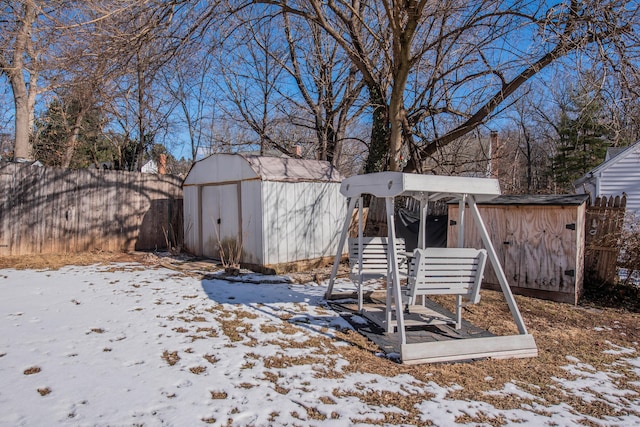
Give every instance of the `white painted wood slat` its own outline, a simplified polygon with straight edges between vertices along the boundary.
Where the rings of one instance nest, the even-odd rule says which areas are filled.
[[[452,341],[451,340],[434,342],[405,344],[401,346],[401,357],[404,364],[412,364],[456,361],[483,358],[528,357],[536,357],[538,353],[533,336],[529,334],[476,338]]]

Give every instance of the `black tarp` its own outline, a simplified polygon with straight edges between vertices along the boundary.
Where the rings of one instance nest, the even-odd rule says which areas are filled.
[[[419,212],[415,212],[401,207],[397,212],[396,219],[396,236],[405,239],[406,247],[406,251],[412,251],[417,247],[420,217]],[[447,247],[447,227],[448,215],[443,215],[437,216],[428,214],[426,228],[426,247]]]

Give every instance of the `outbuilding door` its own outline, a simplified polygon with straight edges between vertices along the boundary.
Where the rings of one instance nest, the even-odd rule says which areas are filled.
[[[207,186],[202,188],[201,218],[202,222],[202,252],[204,256],[220,259],[220,247],[223,247],[225,252],[229,252],[229,247],[235,245],[240,244],[240,219],[239,192],[239,184],[235,183],[231,184]]]

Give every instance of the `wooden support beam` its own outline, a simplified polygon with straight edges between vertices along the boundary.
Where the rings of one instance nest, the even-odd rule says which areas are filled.
[[[458,340],[436,341],[437,342],[404,344],[401,347],[401,358],[403,364],[414,364],[458,361],[482,358],[513,358],[536,357],[538,352],[533,336],[527,333],[526,335],[520,335],[474,338]]]
[[[342,254],[343,249],[346,242],[347,237],[352,215],[355,208],[357,197],[350,197],[348,200],[348,207],[344,224],[339,243],[330,278],[329,283],[327,290],[325,294],[325,299],[330,299],[331,297]]]

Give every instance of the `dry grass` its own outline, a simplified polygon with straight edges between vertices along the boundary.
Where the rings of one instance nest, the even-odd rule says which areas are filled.
[[[170,352],[167,350],[165,350],[162,355],[162,359],[164,360],[171,366],[175,365],[180,359],[180,358],[177,351]]]
[[[38,388],[37,391],[41,396],[45,396],[51,393],[52,390],[48,387],[44,387],[42,388]]]
[[[252,330],[252,326],[249,324],[239,319],[233,319],[229,320],[223,319],[217,319],[221,326],[224,334],[226,336],[233,342],[239,342],[244,340],[249,337],[249,342],[254,342],[254,346],[255,344],[254,339],[247,336]]]
[[[225,391],[210,391],[211,397],[211,399],[218,400],[220,400],[227,399],[228,395]]]
[[[147,265],[151,263],[155,264],[152,260],[154,257],[149,254],[143,253],[109,252],[86,252],[88,253],[66,254],[52,254],[40,255],[18,256],[8,256],[0,257],[0,269],[10,268],[17,269],[39,269],[37,270],[51,269],[55,270],[65,266],[72,265],[83,266],[97,264],[105,265],[114,262],[139,262]]]
[[[198,375],[202,373],[206,372],[206,367],[202,366],[193,366],[195,367],[190,367],[189,370],[192,373]]]
[[[30,375],[35,374],[41,372],[41,368],[37,366],[34,366],[29,368],[23,371],[24,375]]]
[[[400,365],[374,356],[371,348],[360,335],[351,333],[343,334],[340,338],[355,345],[348,347],[336,347],[336,352],[351,363],[344,370],[367,372],[388,376],[406,373],[424,382],[432,381],[442,386],[456,386],[446,397],[450,399],[486,402],[499,409],[517,409],[535,402],[543,406],[568,404],[578,413],[599,418],[622,415],[616,407],[604,399],[587,403],[551,378],[571,380],[576,379],[563,366],[571,364],[565,357],[572,356],[600,371],[622,374],[616,381],[617,388],[635,391],[640,396],[639,375],[630,368],[618,363],[619,355],[603,353],[613,345],[637,349],[640,338],[640,315],[620,309],[604,309],[569,305],[516,296],[517,302],[529,331],[534,335],[539,351],[539,357],[531,359],[485,360],[469,363],[433,364],[413,366]],[[462,316],[467,320],[498,334],[512,334],[517,332],[501,292],[483,291],[481,304],[467,308]],[[411,407],[429,396],[397,394],[380,395],[364,393],[357,397],[369,403],[383,405],[390,402],[410,412],[396,420],[398,414],[386,414],[383,423],[416,423]],[[478,415],[461,417],[459,421],[475,424],[502,425],[509,423],[504,418]],[[533,396],[532,400],[509,394],[494,395],[486,392],[502,389],[505,383],[512,383]],[[443,297],[438,302],[452,309],[452,302]],[[594,328],[609,327],[610,331],[598,332]],[[369,419],[364,421],[379,425],[377,420]],[[344,393],[338,390],[334,394],[339,397]]]

